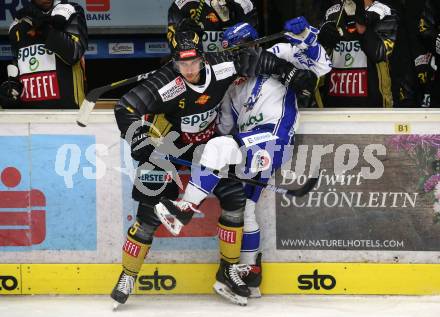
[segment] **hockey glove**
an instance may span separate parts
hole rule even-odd
[[[421,103],[421,107],[430,107],[431,103],[431,85],[433,78],[434,70],[431,65],[431,60],[432,56],[431,52],[423,55],[418,56],[415,60],[415,69],[418,81],[423,97]]]
[[[285,22],[284,29],[290,32],[292,34],[286,33],[285,37],[291,44],[297,46],[301,49],[305,50],[310,47],[315,47],[317,44],[317,38],[318,30],[310,25],[305,18],[301,16],[287,21]]]
[[[261,75],[259,74],[270,75],[274,74],[278,75],[281,73],[281,69],[282,65],[287,62],[279,58],[274,54],[265,50],[263,50],[259,55],[259,57],[255,71],[255,75]]]
[[[211,0],[211,6],[216,12],[218,16],[221,20],[223,22],[228,22],[230,19],[230,11],[226,0]]]
[[[234,64],[237,73],[241,76],[248,77],[252,77],[259,74],[257,69],[258,69],[259,62],[262,49],[260,48],[245,48],[241,49],[235,53]]]
[[[428,53],[427,54],[421,55],[416,58],[414,62],[415,64],[415,68],[418,80],[420,86],[425,86],[429,81],[432,77],[434,71],[431,66],[430,63],[432,54]]]
[[[11,101],[18,101],[20,96],[22,92],[23,86],[18,80],[15,80],[10,78],[4,82],[0,85],[0,94],[7,98]]]
[[[290,63],[286,62],[280,68],[281,71],[280,76],[280,81],[287,87],[293,89],[297,93],[301,94],[305,96],[311,96],[315,90],[317,83],[317,77],[312,71],[299,69]]]
[[[321,27],[318,36],[318,42],[326,48],[332,49],[335,48],[337,44],[342,38],[340,34],[337,29],[335,21],[326,21]]]
[[[55,29],[62,30],[64,30],[65,27],[72,16],[76,11],[74,7],[72,5],[68,4],[64,4],[60,3],[54,7],[51,13],[51,23]]]
[[[139,161],[145,161],[150,155],[154,149],[154,146],[147,142],[148,137],[148,127],[145,125],[141,125],[135,132],[133,136],[131,144],[130,143],[131,149],[131,155],[134,160]],[[141,143],[146,142],[143,144]]]
[[[355,4],[355,19],[356,23],[363,25],[367,25],[366,19],[366,15],[365,6],[364,0],[353,0],[352,2],[356,3]]]

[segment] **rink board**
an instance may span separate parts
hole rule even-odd
[[[429,295],[440,294],[440,264],[387,264],[353,263],[263,263],[264,276],[261,288],[264,294],[343,294],[348,295],[365,294],[388,295]],[[0,294],[21,294],[25,295],[36,294],[109,294],[117,280],[121,269],[120,264],[0,264]],[[211,294],[217,268],[217,264],[145,264],[139,274],[135,294]]]

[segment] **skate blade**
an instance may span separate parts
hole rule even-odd
[[[261,298],[261,294],[260,289],[259,287],[248,287],[250,291],[250,296],[248,297],[253,298]]]
[[[247,298],[233,293],[226,285],[217,281],[214,285],[213,288],[216,293],[226,299],[235,304],[242,306],[246,306],[247,304]]]
[[[168,212],[167,208],[161,203],[158,203],[154,208],[154,212],[164,226],[172,235],[177,236],[178,236],[183,226],[181,222]],[[170,219],[173,219],[173,222],[170,221]]]
[[[120,303],[116,301],[114,301],[113,304],[113,309],[111,310],[116,311],[117,311],[118,307],[119,307]]]

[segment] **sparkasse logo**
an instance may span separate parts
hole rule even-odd
[[[110,11],[111,6],[110,1],[111,0],[86,0],[86,10],[90,12],[105,12]]]

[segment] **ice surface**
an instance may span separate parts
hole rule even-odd
[[[440,296],[340,296],[266,295],[259,299],[250,299],[247,307],[241,307],[230,303],[215,295],[132,295],[125,305],[120,305],[117,311],[112,311],[113,303],[109,296],[0,296],[0,317],[49,317],[53,316],[62,317],[89,317],[114,316],[121,317],[125,316],[142,317],[150,316],[159,317],[195,317],[199,316],[208,317],[226,316],[231,317],[254,317],[259,316],[270,317],[274,316],[311,317],[433,317],[440,317]]]

